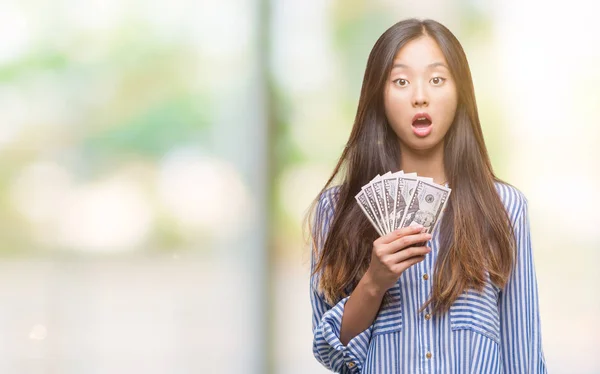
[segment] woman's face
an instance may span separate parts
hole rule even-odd
[[[392,69],[384,91],[384,101],[386,116],[390,125],[398,137],[402,146],[418,152],[430,150],[441,144],[453,121],[457,105],[457,97],[456,86],[451,74],[444,56],[436,42],[430,36],[423,36],[408,43],[401,48],[395,56]]]

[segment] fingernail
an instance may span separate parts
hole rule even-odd
[[[419,224],[417,224],[413,225],[418,229],[423,229],[424,227],[423,225]]]

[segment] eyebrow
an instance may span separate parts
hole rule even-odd
[[[444,63],[440,62],[435,62],[430,64],[426,67],[430,69],[438,67],[443,67],[449,70],[449,69]],[[392,67],[392,69],[397,68],[404,68],[409,69],[411,68],[407,65],[399,63],[395,63]]]

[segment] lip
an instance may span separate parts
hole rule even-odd
[[[419,118],[425,117],[426,118],[431,122],[432,122],[432,120],[430,116],[426,112],[416,113],[412,120],[413,123]]]

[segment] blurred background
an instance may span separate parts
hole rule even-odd
[[[200,0],[143,1],[135,0],[2,0],[0,10],[0,335],[0,372],[5,373],[327,373],[312,356],[311,310],[309,300],[309,250],[303,237],[302,220],[308,207],[328,177],[350,133],[368,53],[377,39],[391,24],[408,17],[433,18],[447,25],[463,44],[471,65],[484,134],[497,175],[521,189],[529,199],[546,359],[551,373],[600,373],[600,273],[599,186],[600,130],[600,28],[595,1],[560,2],[482,1]]]

